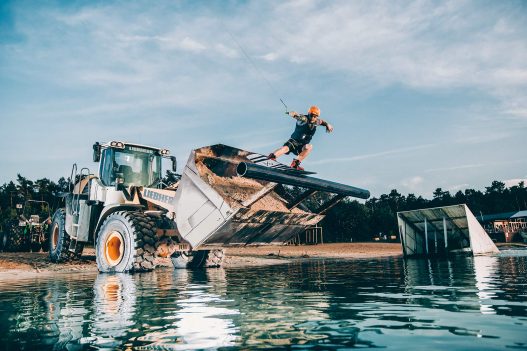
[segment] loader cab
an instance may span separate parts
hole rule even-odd
[[[103,145],[97,144],[94,145],[94,161],[100,161],[99,170],[99,178],[105,186],[114,186],[119,183],[126,187],[131,186],[141,186],[148,187],[153,186],[160,181],[162,177],[161,160],[163,156],[168,156],[168,150],[163,150],[139,145],[127,144],[120,142],[111,142]]]

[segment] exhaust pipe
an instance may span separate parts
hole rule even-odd
[[[240,162],[236,169],[238,176],[243,177],[267,181],[295,186],[346,196],[350,196],[363,199],[368,199],[370,196],[370,191],[334,182],[312,177],[308,177],[304,175],[297,175],[287,171],[267,167],[256,164],[244,162]]]

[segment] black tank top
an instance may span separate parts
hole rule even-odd
[[[316,123],[312,123],[300,121],[297,121],[294,132],[292,133],[291,138],[305,144],[309,143],[311,140],[316,131],[317,124]]]

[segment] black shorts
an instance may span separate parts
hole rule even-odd
[[[307,145],[307,144],[291,138],[285,144],[284,142],[284,146],[286,146],[290,149],[289,150],[286,154],[292,153],[298,156],[303,150],[304,146]]]

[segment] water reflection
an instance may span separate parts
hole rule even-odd
[[[84,301],[80,301],[75,294],[74,284],[68,284],[64,285],[57,282],[50,284],[47,288],[46,300],[48,307],[48,323],[44,320],[38,320],[37,325],[43,327],[43,329],[49,333],[50,341],[54,343],[56,349],[61,349],[70,343],[74,343],[83,337],[84,333],[84,328],[85,316],[89,314],[89,307]],[[32,328],[36,327],[34,324],[35,320],[32,320]],[[35,315],[35,319],[40,317]]]
[[[496,279],[496,274],[498,266],[498,258],[494,256],[477,256],[473,258],[476,282],[476,286],[478,290],[477,294],[479,299],[481,313],[486,314],[494,314],[496,312],[491,303],[491,300],[496,297],[495,289]]]
[[[176,349],[251,349],[259,347],[288,349],[292,347],[323,349],[361,347],[407,348],[410,344],[434,349],[437,345],[433,340],[441,340],[441,347],[472,349],[526,348],[527,344],[524,330],[527,319],[527,298],[526,255],[506,253],[500,256],[453,257],[448,260],[404,260],[400,258],[346,261],[322,260],[274,266],[194,271],[168,270],[132,275],[109,274],[61,275],[44,279],[1,281],[0,286],[0,343],[8,349]]]
[[[156,348],[180,350],[199,349],[209,349],[230,346],[234,345],[237,338],[238,330],[230,316],[239,314],[238,310],[227,305],[228,301],[221,297],[225,294],[225,272],[219,268],[215,270],[197,271],[176,270],[173,274],[160,275],[164,278],[172,277],[171,288],[177,289],[177,297],[173,306],[168,310],[172,312],[160,317],[171,321],[161,328],[150,328],[151,330],[137,340],[147,343],[149,347],[142,347],[149,349]]]
[[[129,330],[135,323],[134,316],[136,309],[136,282],[132,275],[124,274],[99,274],[96,278],[93,286],[94,298],[93,304],[94,308],[94,314],[89,333],[90,337],[82,340],[81,342],[94,344],[103,347],[113,348],[121,345],[120,340],[126,340]]]
[[[330,323],[326,323],[330,318],[327,311],[330,307],[331,293],[325,289],[326,274],[325,263],[321,261],[312,266],[298,265],[252,268],[250,272],[239,269],[228,272],[228,283],[227,294],[240,302],[240,309],[242,313],[239,319],[240,330],[243,336],[242,346],[251,347],[276,347],[286,345],[307,345],[318,341],[322,342],[328,338],[327,333],[332,329]]]

